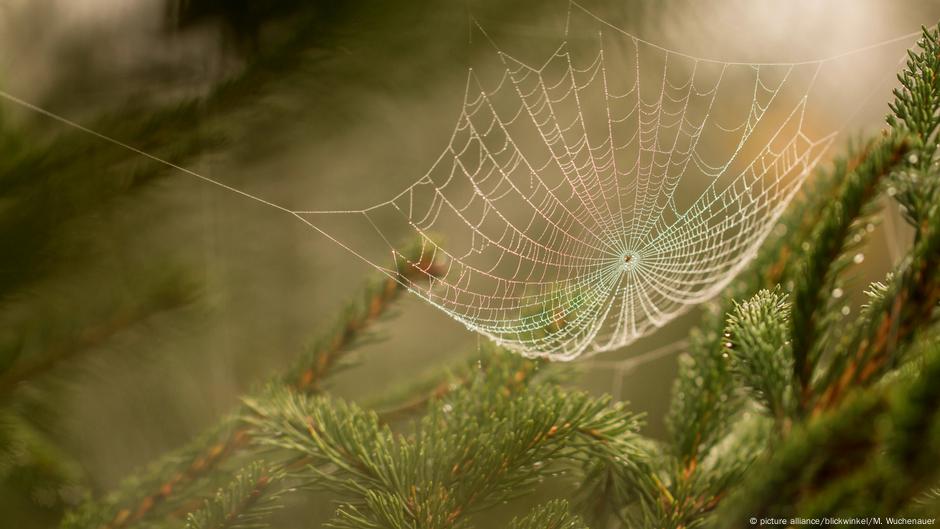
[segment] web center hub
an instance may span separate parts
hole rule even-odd
[[[621,257],[620,267],[624,271],[631,271],[635,269],[639,261],[639,256],[632,252],[625,252]]]

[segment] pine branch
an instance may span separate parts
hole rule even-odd
[[[636,455],[628,459],[616,458],[612,461],[604,458],[596,458],[586,467],[584,480],[575,495],[578,511],[591,527],[607,527],[612,519],[626,527],[642,527],[655,526],[668,518],[670,512],[674,512],[675,498],[662,479],[675,473],[674,461],[661,445],[649,439],[638,437],[633,442]]]
[[[853,163],[837,165],[836,173],[845,175],[843,185],[835,200],[830,203],[810,239],[811,250],[802,261],[794,280],[791,316],[791,329],[795,388],[798,408],[803,414],[810,408],[812,398],[812,380],[824,343],[820,340],[831,321],[827,309],[833,280],[847,265],[846,250],[852,243],[853,227],[866,215],[868,206],[876,196],[879,185],[885,177],[901,163],[909,149],[909,142],[895,133],[876,145],[867,148]]]
[[[201,510],[190,514],[187,518],[186,529],[243,529],[264,527],[263,520],[282,506],[278,501],[281,490],[272,490],[284,476],[283,472],[267,468],[261,463],[255,462],[237,473],[234,479],[226,488],[221,490],[211,499],[206,501],[205,507]]]
[[[237,455],[249,456],[252,431],[241,421],[247,410],[243,408],[228,416],[201,438],[181,451],[165,457],[163,462],[155,466],[143,481],[132,480],[121,485],[117,493],[103,505],[92,503],[86,504],[76,513],[66,518],[65,528],[85,528],[124,529],[146,520],[164,515],[190,500],[197,491],[189,490],[199,484],[198,479],[220,471],[221,466]],[[338,330],[326,334],[331,338],[319,340],[286,375],[275,377],[276,384],[285,384],[306,392],[317,393],[323,381],[342,365],[343,358],[354,349],[361,335],[369,329],[406,290],[400,283],[389,278],[379,281],[369,281],[358,296],[341,312],[343,316],[333,327]],[[418,263],[418,266],[400,264],[401,282],[416,281],[436,272],[436,265],[428,262],[419,244],[402,252],[404,262]]]
[[[846,242],[832,243],[832,237],[839,241],[850,241],[853,223],[865,215],[865,193],[874,192],[875,186],[870,181],[864,185],[863,179],[856,177],[860,173],[882,179],[887,172],[888,168],[901,162],[904,153],[895,146],[903,146],[903,142],[890,139],[857,160],[857,170],[849,172],[846,166],[833,173],[838,180],[840,174],[847,174],[847,181],[839,188],[838,197],[854,197],[853,200],[842,200],[843,204],[849,206],[843,209],[843,205],[826,208],[819,225],[813,229],[812,241],[829,241],[816,246],[812,245],[796,271],[795,283],[797,295],[803,295],[804,305],[802,312],[794,305],[791,314],[805,325],[816,326],[814,311],[824,309],[826,298],[821,294],[828,291],[820,286],[832,281],[823,277],[840,269],[843,265],[840,261],[840,255],[845,252]],[[765,325],[769,326],[766,345],[785,343],[791,332],[796,336],[799,331],[773,332],[779,325],[770,321],[774,311],[764,311]],[[697,518],[688,516],[676,519],[672,526],[681,527],[693,522]],[[754,380],[752,386],[758,382],[766,388],[777,387],[772,380]],[[846,434],[844,439],[847,443],[853,439],[864,438],[864,434]],[[783,480],[767,485],[768,493],[782,486]],[[804,335],[802,341],[803,347],[814,342],[815,338]],[[762,340],[753,340],[751,335],[747,340],[753,346]],[[818,446],[810,439],[804,439],[808,446]],[[681,490],[681,481],[672,487],[677,491]],[[798,329],[797,324],[792,324],[791,329]],[[853,426],[863,424],[865,420],[861,420]],[[759,328],[748,332],[762,332]],[[798,377],[799,369],[793,374]],[[808,270],[816,270],[815,275]],[[769,354],[769,350],[759,354]],[[731,457],[741,457],[737,454]]]
[[[870,384],[889,369],[896,365],[904,348],[925,325],[931,322],[940,299],[940,208],[934,208],[926,222],[922,235],[910,254],[894,274],[888,286],[883,287],[861,318],[848,344],[837,357],[840,361],[836,363],[825,380],[824,390],[817,406],[818,411],[836,404],[851,386]]]
[[[91,303],[82,295],[80,309],[88,313],[105,312],[99,316],[87,319],[88,323],[75,324],[75,308],[64,304],[61,295],[53,310],[47,307],[24,311],[27,315],[7,324],[9,331],[14,337],[6,351],[0,351],[0,356],[8,355],[4,367],[0,368],[0,418],[0,431],[0,448],[0,467],[8,466],[7,471],[0,470],[0,496],[6,497],[0,503],[0,511],[15,509],[10,505],[19,502],[26,518],[41,513],[59,518],[67,504],[74,502],[66,492],[84,485],[83,472],[73,456],[61,447],[61,428],[56,426],[63,417],[62,406],[58,398],[61,383],[81,371],[82,360],[110,344],[115,337],[130,330],[140,329],[165,313],[187,306],[194,299],[194,289],[184,276],[175,273],[147,279],[137,299],[118,303],[104,302],[103,310],[94,310],[103,303],[96,299]],[[10,516],[17,518],[17,514],[11,511]]]
[[[125,201],[138,196],[154,182],[172,173],[165,166],[71,128],[48,139],[42,123],[28,124],[15,130],[2,123],[0,127],[0,193],[3,197],[0,222],[0,303],[23,305],[34,302],[29,288],[88,261],[89,245],[96,242],[86,226],[99,216],[126,207]],[[238,76],[204,96],[155,108],[145,103],[126,104],[91,122],[89,127],[180,166],[230,140],[240,140],[251,127],[234,127],[232,118],[271,113],[244,114],[266,103],[261,96],[280,83],[290,86],[304,71],[309,49],[322,39],[323,18],[307,9],[292,20],[287,38],[259,56]],[[113,317],[89,326],[85,332],[56,348],[34,363],[21,362],[0,381],[0,392],[9,392],[20,383],[87,352],[126,326],[141,322],[147,316],[133,309],[115,309]],[[138,512],[148,512],[176,485],[175,476],[190,476],[190,468],[181,462],[178,470],[161,481],[157,488],[138,495],[139,504],[127,505],[128,517]],[[217,442],[204,447],[207,457],[216,449]],[[94,521],[87,525],[99,528],[105,521]],[[123,513],[124,507],[107,515],[113,517]],[[0,363],[10,358],[4,349]]]
[[[912,55],[911,75],[893,108],[898,115],[894,133],[840,165],[822,181],[827,193],[797,205],[781,224],[790,232],[773,237],[749,270],[736,280],[699,326],[681,363],[669,419],[673,445],[665,450],[636,437],[638,419],[600,398],[530,384],[537,366],[521,359],[434,383],[384,416],[318,394],[323,378],[341,366],[346,354],[397,295],[397,282],[386,280],[370,285],[337,328],[267,393],[249,398],[230,429],[243,434],[235,452],[252,457],[280,458],[283,468],[301,469],[318,486],[338,493],[343,501],[331,525],[341,528],[466,528],[469,514],[523,494],[559,465],[589,466],[588,489],[600,494],[595,520],[678,528],[702,526],[723,502],[721,523],[734,527],[753,515],[898,513],[915,496],[936,483],[940,442],[939,351],[928,352],[922,376],[912,382],[903,371],[883,379],[931,322],[940,294],[940,207],[929,205],[935,188],[893,175],[891,179],[906,182],[900,199],[918,230],[914,249],[891,279],[873,295],[871,303],[834,359],[822,354],[835,327],[830,293],[848,264],[846,257],[881,185],[891,171],[905,163],[931,178],[938,173],[921,165],[937,128],[934,59],[940,61],[935,35],[925,31],[925,56]],[[253,500],[261,497],[266,474],[248,470],[193,518],[214,526],[256,520]],[[516,529],[558,523],[581,527],[561,503],[551,503],[514,522]],[[787,437],[775,441],[769,422],[740,393],[743,386],[780,421],[798,407],[797,424],[777,429]],[[172,503],[150,494],[120,522],[129,524],[155,517]],[[774,453],[728,503],[725,496],[769,446]],[[407,434],[397,434],[386,424],[426,408],[429,414]],[[230,454],[227,445],[211,444],[216,459],[206,470],[217,477]],[[788,278],[793,284],[792,306],[779,291],[760,291]],[[191,488],[176,499],[191,500],[205,486],[188,477],[177,483]],[[418,275],[430,272],[419,257]],[[732,296],[750,301],[732,306]],[[819,375],[821,365],[833,376]]]
[[[755,259],[730,285],[722,299],[708,306],[700,324],[692,331],[689,352],[680,357],[680,371],[674,383],[667,421],[671,436],[672,454],[659,457],[675,457],[678,461],[670,471],[671,483],[660,483],[652,493],[659,498],[658,504],[665,505],[660,518],[653,523],[679,528],[694,519],[698,514],[676,512],[676,506],[707,504],[709,500],[701,498],[684,498],[687,494],[698,489],[690,483],[695,481],[700,461],[708,457],[710,451],[730,429],[741,403],[737,398],[737,386],[727,361],[723,356],[728,339],[725,335],[726,315],[733,307],[733,299],[749,298],[762,289],[774,288],[777,284],[792,277],[798,269],[796,264],[805,252],[802,244],[817,226],[827,205],[837,197],[844,174],[837,171],[819,171],[781,217],[777,228],[762,246]]]
[[[940,41],[938,37],[940,26],[936,28],[922,28],[922,36],[918,43],[919,51],[909,51],[905,69],[897,77],[902,86],[894,90],[895,100],[888,105],[894,115],[887,118],[889,125],[896,127],[902,125],[913,134],[926,140],[932,137],[940,124],[940,116],[935,112],[940,106],[940,67]]]
[[[803,305],[798,307],[795,300],[790,311],[791,322],[787,329],[780,328],[779,299],[769,295],[756,306],[738,308],[737,321],[742,323],[748,319],[745,311],[764,321],[764,328],[754,327],[754,317],[745,325],[735,326],[736,321],[732,319],[729,335],[718,337],[713,330],[707,343],[731,338],[732,350],[728,354],[740,353],[736,360],[742,360],[749,348],[769,362],[767,371],[760,375],[755,372],[757,365],[752,362],[750,373],[742,372],[743,364],[736,362],[733,369],[752,391],[771,392],[779,396],[788,394],[779,384],[793,376],[799,382],[802,371],[808,383],[813,369],[806,370],[807,365],[815,365],[817,351],[803,356],[803,363],[797,368],[796,347],[815,347],[825,327],[820,326],[820,320],[827,325],[830,321],[823,310],[828,300],[826,284],[832,284],[833,277],[846,266],[845,251],[852,247],[854,227],[869,213],[864,205],[870,201],[879,183],[892,167],[900,163],[906,147],[903,141],[890,137],[882,143],[864,150],[850,162],[840,162],[828,176],[834,182],[843,182],[838,186],[833,186],[834,198],[827,199],[829,206],[818,208],[822,212],[817,223],[803,223],[805,237],[815,242],[788,275],[792,276],[795,291],[794,298],[802,300]],[[674,498],[685,498],[679,505],[702,505],[702,493],[690,494],[684,491],[697,489],[693,484],[700,474],[709,475],[703,470],[696,473],[699,458],[687,459],[672,488]],[[692,432],[712,432],[708,446],[714,446],[723,433],[730,430],[731,415],[725,411],[721,425],[703,430],[700,422],[686,420],[685,427]],[[697,522],[705,511],[688,510],[671,516],[672,527],[684,527]],[[715,497],[721,497],[734,482],[716,480],[716,488],[705,487]],[[741,458],[740,452],[723,456],[715,455],[713,460],[716,465],[726,465],[729,459]],[[708,365],[716,367],[719,348],[709,345]],[[694,366],[685,377],[680,370],[680,380],[695,380],[703,375]],[[786,409],[786,397],[778,397],[774,401],[764,400],[777,410]],[[788,350],[787,339],[791,340],[794,359],[788,360],[778,352],[780,348]],[[798,343],[794,338],[806,324],[813,328]],[[791,362],[794,368],[790,376],[779,372],[780,363],[785,366]],[[699,397],[693,385],[686,383],[682,388],[694,398]],[[801,245],[800,232],[791,233],[790,245]],[[743,349],[736,352],[734,338],[736,333]],[[729,398],[734,389],[726,384],[722,386]],[[753,449],[751,456],[760,453],[761,446]],[[761,284],[759,278],[743,284]],[[801,384],[797,384],[797,395],[802,394]],[[784,430],[789,429],[789,421],[783,421]],[[710,368],[715,373],[722,368]],[[777,353],[769,356],[771,348]]]
[[[632,451],[628,442],[638,422],[619,407],[608,407],[606,400],[594,400],[581,393],[564,393],[555,388],[525,388],[517,393],[500,391],[507,381],[488,376],[448,396],[423,419],[411,438],[399,437],[380,425],[377,414],[364,412],[356,406],[323,397],[313,398],[281,390],[266,398],[247,402],[256,414],[246,420],[258,430],[257,441],[308,457],[312,475],[322,486],[340,493],[346,502],[338,511],[332,526],[344,528],[391,527],[449,528],[466,526],[465,515],[527,492],[554,462],[602,455],[610,459],[627,457]]]
[[[673,399],[667,419],[672,434],[675,453],[683,468],[683,473],[690,475],[694,472],[699,460],[717,443],[739,404],[733,393],[734,386],[729,364],[723,356],[722,327],[711,322],[724,321],[724,315],[713,306],[705,317],[706,323],[691,332],[689,353],[679,357],[679,372],[673,388]]]
[[[815,230],[828,204],[837,199],[845,173],[838,170],[820,171],[809,181],[781,218],[776,229],[763,245],[754,260],[730,285],[721,299],[707,308],[702,321],[691,333],[697,338],[690,347],[689,356],[694,358],[685,362],[712,364],[724,352],[726,315],[732,308],[734,299],[748,299],[762,289],[770,289],[781,283],[793,279],[804,251],[802,244]],[[697,394],[707,390],[711,395],[707,399],[719,401],[731,382],[726,378],[715,379],[721,382],[712,388],[704,384],[700,387],[696,382],[698,372],[693,368],[681,373],[674,384],[673,396],[667,422],[671,430],[676,451],[680,458],[688,462],[699,455],[700,448],[707,449],[707,444],[700,447],[694,439],[707,407],[703,406],[697,413],[687,409],[688,403],[698,401]],[[728,409],[726,414],[712,415],[712,419],[729,417],[733,409]],[[862,154],[854,163],[862,163],[866,154]],[[699,438],[707,438],[705,434],[698,434]],[[844,167],[848,162],[840,162]]]
[[[194,287],[188,282],[172,277],[155,285],[142,302],[130,307],[115,309],[110,316],[93,327],[84,329],[79,333],[59,342],[32,361],[22,361],[5,369],[0,369],[0,399],[6,397],[22,383],[33,380],[68,361],[72,361],[102,345],[116,335],[163,313],[178,309],[192,302]]]
[[[565,380],[565,371],[544,359],[531,359],[518,355],[509,355],[491,344],[484,344],[466,359],[459,360],[455,365],[442,369],[435,369],[402,388],[388,392],[380,397],[371,399],[366,407],[377,410],[382,423],[391,423],[412,417],[426,411],[429,406],[442,400],[452,393],[470,384],[480,372],[494,373],[492,376],[505,381],[507,385],[499,390],[511,393],[533,383],[550,384],[558,384]]]
[[[88,248],[76,249],[68,239],[76,221],[117,207],[125,199],[144,189],[166,173],[164,166],[132,159],[124,150],[112,145],[102,145],[98,139],[72,134],[47,144],[38,140],[31,143],[27,152],[0,153],[0,191],[9,202],[0,215],[0,237],[5,243],[0,252],[0,302],[7,301],[15,294],[57,271],[60,264],[66,262],[71,265]],[[189,156],[218,144],[218,140],[203,135],[202,129],[195,127],[193,132],[176,136],[164,133],[171,142],[152,151],[173,163],[181,163]],[[177,111],[179,115],[167,121],[165,126],[171,129],[188,125],[192,116],[190,107],[184,105]],[[144,121],[141,134],[148,132],[149,121]],[[124,135],[123,129],[116,126],[114,134]],[[131,119],[121,123],[133,128]],[[153,119],[163,119],[158,113]]]
[[[893,128],[907,130],[916,142],[915,149],[908,161],[908,170],[897,173],[893,182],[897,187],[895,195],[907,219],[917,228],[936,202],[940,188],[937,175],[938,161],[937,131],[940,126],[940,26],[932,29],[924,28],[918,51],[909,51],[905,70],[897,77],[902,86],[894,90],[895,101],[889,104],[893,113],[886,119]]]
[[[679,512],[687,513],[682,525],[693,526],[700,521],[702,516],[711,513],[719,504],[749,473],[756,470],[752,465],[773,446],[774,437],[779,434],[779,429],[775,429],[775,422],[758,411],[755,406],[748,406],[736,417],[733,425],[727,434],[702,462],[700,472],[696,473],[690,487],[694,493],[690,495],[696,501],[688,508],[679,509]]]
[[[35,417],[29,417],[25,410],[18,406],[0,410],[0,511],[6,511],[19,500],[28,499],[34,501],[38,497],[43,497],[56,512],[60,506],[62,488],[79,484],[83,471],[71,456],[65,453],[56,441],[56,436],[34,424]]]
[[[936,486],[924,492],[916,497],[914,501],[917,505],[914,507],[915,512],[920,511],[926,511],[927,513],[940,514],[940,486]]]
[[[380,319],[394,302],[408,289],[407,285],[434,277],[441,272],[440,264],[431,261],[432,257],[420,241],[397,253],[396,266],[398,277],[374,280],[368,283],[357,299],[347,305],[333,330],[325,335],[314,344],[282,378],[285,383],[301,391],[314,392],[319,391],[319,385],[331,371],[337,368],[346,353],[358,346],[366,328]]]
[[[836,477],[852,471],[863,454],[869,454],[874,447],[874,418],[883,410],[884,402],[875,395],[864,395],[845,404],[837,413],[817,420],[809,427],[792,432],[784,446],[776,450],[770,462],[761,465],[762,472],[752,474],[722,507],[718,515],[719,527],[737,527],[750,517],[783,517],[800,512],[796,507],[804,489],[809,491]]]
[[[808,516],[884,516],[900,512],[909,501],[935,483],[940,465],[940,390],[936,382],[940,374],[940,349],[934,344],[919,375],[913,382],[906,378],[897,379],[890,386],[890,391],[857,392],[836,409],[826,412],[788,437],[785,443],[762,468],[762,472],[752,474],[723,509],[720,527],[736,527],[749,517],[787,517],[797,514]]]
[[[780,424],[792,417],[794,411],[792,393],[793,359],[790,345],[789,306],[786,295],[777,287],[773,291],[763,290],[749,300],[735,305],[734,311],[728,316],[728,326],[725,334],[727,350],[733,370],[741,385],[748,389],[754,399],[763,405]]]
[[[798,387],[809,388],[823,341],[827,337],[833,318],[828,294],[850,261],[846,256],[864,237],[859,227],[872,210],[871,204],[880,184],[893,169],[911,161],[905,155],[911,146],[903,133],[897,133],[872,146],[868,145],[850,160],[837,163],[834,171],[822,172],[800,199],[794,201],[775,232],[764,245],[752,265],[733,282],[724,299],[712,307],[692,336],[689,354],[682,357],[668,420],[678,462],[673,481],[662,485],[660,495],[664,505],[700,505],[703,498],[686,497],[699,476],[701,463],[729,430],[737,408],[734,402],[736,385],[720,358],[723,348],[729,337],[724,335],[725,314],[733,308],[729,300],[735,298],[749,298],[761,288],[772,288],[780,281],[791,281],[796,292],[792,312],[791,325],[801,340],[792,346],[799,349],[799,364],[790,376],[779,373],[779,364],[764,374],[742,372],[744,365],[738,362],[734,367],[738,378],[750,378],[750,389],[784,395],[790,390],[780,390],[780,382],[796,377]],[[768,322],[773,339],[765,342],[753,333],[744,339],[749,349],[785,344],[791,334]],[[674,512],[659,524],[679,527],[695,521],[695,516]],[[764,400],[782,414],[786,397],[778,397],[773,402]],[[783,360],[779,355],[767,356],[769,351],[755,352],[754,357],[774,361]],[[743,326],[728,331],[738,331],[740,342]],[[803,389],[795,393],[802,398]]]
[[[935,162],[938,151],[936,134],[940,120],[940,29],[930,30],[924,28],[919,51],[910,51],[906,69],[898,76],[903,88],[895,90],[895,100],[890,106],[894,114],[887,121],[897,130],[906,131],[915,150],[906,161],[908,167],[892,176],[892,183],[902,187],[903,192],[895,196],[916,229],[915,243],[911,253],[899,266],[887,286],[881,286],[853,330],[852,336],[823,379],[822,396],[816,406],[820,409],[833,406],[852,385],[869,384],[897,363],[901,352],[919,330],[931,321],[940,297],[940,218],[936,199],[940,190],[940,167]]]
[[[97,529],[127,526],[152,516],[171,499],[176,498],[191,483],[205,476],[231,448],[225,444],[220,444],[217,440],[227,438],[236,423],[233,417],[228,417],[217,425],[183,447],[163,457],[127,478],[110,494],[98,501],[89,500],[63,518],[62,525],[63,529]],[[238,443],[245,443],[240,438]]]
[[[536,507],[524,517],[520,518],[514,518],[510,524],[508,529],[588,529],[589,526],[582,521],[579,517],[570,514],[567,502],[563,500],[554,500],[542,505]]]

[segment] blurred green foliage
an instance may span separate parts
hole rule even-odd
[[[17,527],[49,527],[64,517],[66,527],[239,527],[276,520],[292,497],[312,498],[328,491],[338,503],[334,527],[469,527],[485,512],[558,480],[571,498],[515,510],[512,528],[653,527],[741,526],[748,516],[910,514],[937,512],[936,487],[940,433],[935,311],[940,293],[940,215],[936,203],[940,55],[935,31],[927,31],[902,76],[888,136],[856,148],[808,187],[781,222],[785,226],[720,299],[709,305],[681,360],[668,417],[668,440],[640,436],[641,417],[622,404],[571,389],[567,369],[489,349],[418,377],[399,392],[361,406],[325,393],[327,379],[350,365],[349,352],[363,344],[403,291],[386,277],[370,281],[328,331],[283,372],[201,436],[130,477],[108,494],[89,488],[80,460],[60,443],[62,403],[68,398],[67,381],[91,363],[88,359],[128,332],[160,334],[148,324],[191,306],[202,291],[189,272],[168,258],[116,269],[100,263],[119,257],[108,228],[124,208],[147,200],[156,184],[171,174],[165,167],[75,130],[51,136],[36,122],[12,123],[0,105],[0,489],[0,513]],[[178,30],[215,18],[223,22],[246,66],[202,96],[167,104],[129,103],[91,121],[89,127],[180,165],[246,138],[247,109],[264,108],[263,96],[308,74],[304,68],[330,28],[359,9],[328,2],[178,1],[168,9]],[[839,317],[828,293],[845,285],[860,228],[878,213],[877,200],[891,185],[917,235],[909,253],[883,285],[873,287],[869,308],[850,323]]]

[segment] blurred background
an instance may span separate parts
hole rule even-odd
[[[4,527],[54,527],[63,509],[78,502],[86,489],[101,494],[137,468],[191,438],[236,405],[240,396],[291,362],[372,272],[368,266],[290,216],[129,153],[21,107],[0,100],[0,511]],[[424,173],[442,149],[460,109],[467,65],[492,63],[498,57],[471,31],[472,16],[506,49],[537,56],[561,42],[568,4],[564,1],[341,2],[277,0],[0,0],[0,89],[227,184],[276,202],[311,210],[362,207],[386,200]],[[701,56],[746,62],[816,60],[910,33],[940,20],[940,0],[752,1],[597,1],[582,4],[613,25],[670,49]],[[363,399],[404,383],[427,368],[474,354],[480,339],[433,308],[408,295],[379,327],[381,338],[356,352],[357,366],[332,380],[331,391],[346,398]],[[610,392],[648,414],[647,434],[661,437],[678,348],[638,363],[630,360],[681,340],[698,315],[694,310],[653,335],[622,350],[577,364],[578,383],[595,392]],[[831,154],[841,152],[850,138],[880,131],[897,59],[912,37],[872,69],[884,80],[870,100],[861,102]],[[887,271],[909,236],[889,209],[859,271],[858,289]],[[860,93],[855,72],[849,70],[831,93]],[[333,510],[324,503],[301,525],[318,526]],[[845,293],[851,311],[860,297]]]

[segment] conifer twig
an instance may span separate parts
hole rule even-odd
[[[827,410],[789,437],[758,474],[754,473],[722,510],[720,527],[736,527],[749,517],[787,517],[798,514],[808,517],[829,516],[884,516],[896,513],[911,499],[935,482],[940,465],[940,387],[935,383],[940,374],[940,348],[935,344],[926,354],[922,370],[915,378],[899,377],[885,388],[866,392],[858,391],[831,410]]]
[[[924,231],[908,259],[896,274],[884,293],[868,309],[865,316],[835,365],[827,386],[817,405],[816,412],[834,406],[850,387],[869,384],[897,360],[897,354],[925,324],[931,321],[940,301],[940,208],[934,208],[930,217],[925,220]]]
[[[418,244],[402,252],[403,263],[417,263],[412,265],[399,263],[400,276],[397,280],[389,278],[368,282],[362,293],[343,312],[344,316],[335,326],[336,330],[317,342],[312,348],[288,373],[279,378],[288,386],[304,392],[317,393],[322,382],[341,362],[342,358],[354,348],[358,338],[387,311],[388,307],[400,297],[409,281],[418,281],[438,273],[437,263],[430,263]],[[219,467],[223,463],[250,446],[251,430],[240,422],[243,410],[224,420],[215,430],[218,434],[210,435],[211,442],[200,441],[205,448],[183,458],[181,462],[158,471],[161,476],[150,490],[128,490],[129,497],[116,501],[124,507],[117,507],[111,519],[101,525],[101,529],[124,529],[152,515],[157,507],[163,504],[183,489]]]
[[[439,529],[464,526],[465,515],[526,491],[537,477],[545,473],[553,461],[570,458],[581,460],[589,454],[606,453],[609,459],[632,457],[631,436],[638,423],[620,407],[608,408],[606,400],[594,400],[581,393],[561,392],[556,388],[530,387],[509,396],[497,390],[515,377],[512,371],[503,370],[476,377],[472,384],[449,395],[443,406],[433,407],[411,436],[397,436],[379,424],[377,415],[326,397],[313,398],[281,390],[261,399],[251,399],[247,404],[256,412],[246,419],[257,428],[258,442],[307,456],[311,460],[310,473],[316,484],[342,494],[346,500],[332,525],[347,528],[384,527],[419,527]]]
[[[40,355],[37,360],[13,368],[0,376],[0,398],[11,392],[21,383],[34,379],[67,361],[71,360],[105,343],[114,336],[125,330],[156,316],[182,307],[191,302],[192,298],[190,287],[187,283],[182,285],[171,282],[159,286],[144,302],[128,308],[117,310],[103,322],[83,330],[76,335],[55,345]]]
[[[906,159],[907,168],[893,175],[892,183],[901,186],[902,191],[895,196],[916,231],[915,243],[909,256],[901,263],[887,286],[875,296],[855,327],[854,332],[823,379],[823,394],[816,405],[817,412],[832,406],[855,384],[868,385],[898,360],[898,353],[924,325],[930,322],[940,300],[940,211],[936,201],[940,187],[940,176],[938,172],[936,131],[940,125],[940,26],[931,30],[924,28],[919,51],[910,51],[906,69],[898,77],[902,87],[894,91],[895,99],[890,105],[893,114],[887,118],[893,129],[906,132],[913,149],[911,156]],[[911,175],[911,171],[920,171],[921,179]]]
[[[514,518],[507,529],[588,529],[588,525],[579,517],[570,514],[568,503],[563,500],[554,500],[542,505],[538,506],[525,516],[520,518]]]
[[[805,412],[812,404],[812,379],[820,353],[818,341],[822,329],[821,322],[831,290],[827,287],[841,267],[839,259],[848,243],[854,225],[864,215],[868,205],[876,195],[881,181],[902,162],[911,145],[902,135],[892,134],[877,145],[868,147],[848,165],[839,167],[838,171],[846,176],[837,197],[827,208],[811,239],[811,249],[802,262],[796,276],[791,308],[791,332],[795,391],[798,409]]]
[[[264,517],[280,507],[276,502],[279,495],[276,490],[272,495],[270,490],[283,476],[283,472],[271,469],[260,463],[255,462],[239,472],[228,486],[217,493],[213,498],[206,500],[203,509],[187,515],[187,529],[232,529],[257,525]]]

